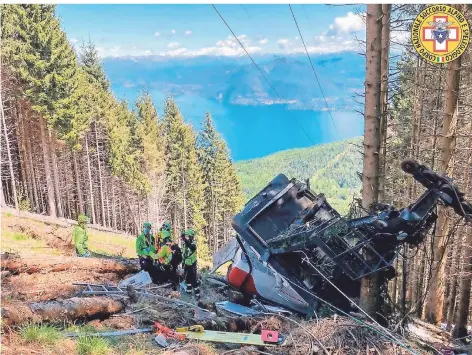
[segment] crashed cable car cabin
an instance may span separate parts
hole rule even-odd
[[[472,213],[472,206],[463,199],[463,194],[454,186],[449,178],[441,176],[414,161],[407,160],[402,163],[402,168],[427,188],[424,194],[410,206],[399,210],[383,204],[376,213],[362,218],[347,220],[331,207],[322,194],[318,195],[309,190],[305,184],[295,179],[290,180],[283,174],[278,175],[261,191],[247,203],[242,211],[233,218],[233,226],[237,237],[217,252],[214,258],[214,268],[232,260],[227,275],[227,281],[231,287],[240,291],[248,297],[256,297],[268,303],[281,306],[301,314],[311,316],[321,304],[321,298],[345,310],[350,310],[350,301],[338,291],[344,292],[351,299],[359,296],[361,278],[367,275],[380,272],[386,277],[394,277],[392,263],[396,255],[396,247],[402,243],[419,244],[436,220],[436,206],[438,202],[453,207],[456,212],[468,218]]]

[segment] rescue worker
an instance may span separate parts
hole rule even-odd
[[[174,252],[176,251],[175,247],[175,243],[172,242],[170,233],[163,233],[162,235],[160,247],[157,253],[156,257],[158,262],[159,276],[159,282],[171,281],[173,290],[176,291],[179,282],[177,274],[177,265],[175,265]]]
[[[160,229],[158,234],[159,236],[157,240],[158,245],[159,245],[157,249],[159,249],[161,245],[165,244],[164,239],[166,239],[168,237],[171,239],[169,240],[173,240],[173,236],[171,226],[169,222],[164,222]]]
[[[88,249],[88,238],[86,230],[86,225],[88,222],[88,217],[81,213],[78,217],[78,225],[75,226],[73,232],[73,243],[76,249],[76,255],[80,257],[88,257],[91,255]]]
[[[186,288],[186,292],[190,294],[194,290],[195,299],[198,301],[200,298],[200,283],[197,277],[197,250],[195,242],[195,233],[191,228],[182,233],[181,238],[184,244],[183,247],[183,265],[185,276]]]
[[[157,275],[153,259],[156,255],[155,240],[154,236],[151,234],[151,230],[152,226],[150,222],[145,222],[143,225],[143,230],[141,234],[137,237],[136,242],[136,251],[139,258],[141,270],[147,271],[155,284],[158,282]]]

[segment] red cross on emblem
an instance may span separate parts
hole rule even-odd
[[[449,42],[457,42],[459,39],[459,26],[450,26],[446,28],[449,30],[449,37],[441,43],[436,40],[433,35],[433,30],[435,30],[435,27],[427,26],[422,27],[422,41],[427,42],[433,42],[433,48],[434,52],[449,52],[448,46]],[[448,22],[448,15],[444,16],[433,16],[433,22]]]

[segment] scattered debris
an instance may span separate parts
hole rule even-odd
[[[217,309],[222,309],[228,312],[239,315],[243,317],[261,316],[261,313],[250,308],[237,304],[227,301],[223,301],[221,302],[217,302],[216,305]]]
[[[266,343],[273,343],[277,344],[282,339],[279,339],[279,333],[276,331],[266,330],[262,330],[261,333],[261,339]]]
[[[157,334],[154,339],[158,345],[164,348],[168,347],[169,344],[168,343],[164,335],[162,334]]]
[[[176,340],[181,341],[185,340],[185,335],[184,335],[169,328],[165,326],[158,322],[154,322],[154,329],[156,330],[156,334],[160,334],[164,336],[167,339],[171,338]]]
[[[152,280],[148,272],[147,272],[143,270],[128,278],[123,280],[118,283],[118,287],[122,288],[126,288],[129,284],[130,285],[136,288],[142,288],[148,285],[152,284]]]

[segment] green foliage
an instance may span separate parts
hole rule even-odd
[[[206,203],[204,196],[205,185],[203,179],[201,167],[198,163],[196,147],[196,138],[195,133],[190,125],[186,124],[175,102],[171,97],[165,100],[164,115],[162,123],[165,139],[166,193],[168,201],[171,221],[174,228],[178,228],[178,231],[191,227],[196,232],[199,257],[204,259],[209,257],[208,246],[205,242],[203,229],[206,223],[203,213]]]
[[[23,233],[17,232],[16,231],[13,235],[13,239],[16,241],[24,241],[29,239],[29,236]]]
[[[29,199],[21,184],[17,190],[18,202],[19,209],[22,211],[30,211],[31,209],[31,204]]]
[[[158,123],[158,115],[149,93],[145,92],[138,99],[136,103],[137,114],[136,133],[137,148],[138,148],[142,155],[142,164],[144,169],[151,179],[155,177],[155,175],[163,170],[163,164],[164,164],[162,139],[160,136],[160,131]]]
[[[205,201],[207,201],[206,207],[204,211],[205,218],[208,223],[206,230],[207,239],[212,243],[214,250],[219,248],[221,242],[227,240],[226,234],[231,227],[231,219],[241,208],[243,204],[241,185],[233,164],[226,144],[214,128],[211,115],[207,113],[197,142],[199,163],[202,168],[204,183],[205,181]]]
[[[112,351],[110,343],[107,339],[98,337],[80,336],[77,342],[77,350],[79,355],[103,355],[110,354]]]
[[[95,45],[94,45],[89,38],[89,41],[82,44],[80,56],[80,62],[83,68],[87,74],[90,82],[94,83],[99,85],[103,91],[107,92],[109,89],[109,82],[103,70]]]
[[[149,190],[149,182],[141,171],[140,162],[141,161],[139,152],[133,143],[133,137],[131,127],[135,125],[137,119],[135,114],[128,110],[126,101],[121,103],[112,103],[110,108],[107,112],[106,121],[109,140],[109,160],[113,174],[119,176],[140,195],[146,195]]]
[[[21,327],[19,334],[26,342],[30,343],[37,342],[41,344],[47,345],[51,345],[57,342],[62,339],[62,335],[60,331],[56,328],[52,326],[46,325],[30,324]]]
[[[75,109],[72,97],[77,85],[75,78],[77,68],[75,54],[66,37],[65,33],[61,30],[59,21],[55,16],[55,5],[8,5],[4,22],[6,33],[2,33],[2,38],[10,37],[5,45],[5,58],[14,73],[19,79],[23,85],[25,94],[31,103],[34,110],[45,117],[50,125],[62,130],[63,126]]]
[[[289,178],[296,178],[303,181],[310,177],[311,189],[317,193],[322,193],[326,195],[329,203],[342,214],[346,214],[353,195],[361,190],[361,181],[356,173],[362,171],[362,156],[358,151],[362,143],[361,137],[348,140],[306,148],[294,149],[276,153],[263,158],[255,159],[236,163],[237,170],[241,180],[246,200],[250,199],[272,180],[277,174],[282,173]]]

